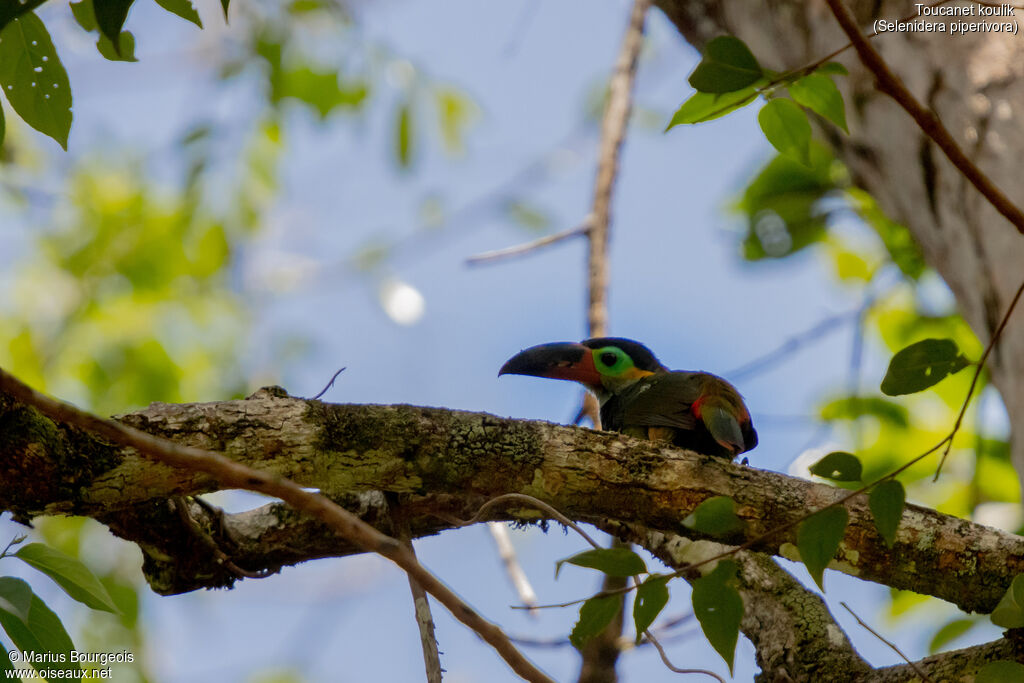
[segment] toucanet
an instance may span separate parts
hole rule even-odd
[[[730,459],[757,446],[757,437],[749,412],[737,390],[726,380],[706,372],[672,371],[665,367],[645,345],[625,338],[603,337],[579,342],[558,342],[539,345],[521,351],[502,366],[499,375],[516,374],[577,381],[596,395],[600,404],[600,417],[603,429],[665,442],[706,454]]]

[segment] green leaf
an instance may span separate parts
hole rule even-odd
[[[979,671],[974,680],[977,683],[1018,683],[1024,679],[1024,665],[1019,663],[1007,660],[1000,660],[985,664]]]
[[[691,86],[700,92],[713,93],[733,92],[751,85],[763,76],[763,72],[758,62],[742,40],[731,36],[720,36],[708,42],[701,61],[688,79]]]
[[[690,529],[713,536],[724,536],[740,530],[746,525],[736,514],[734,501],[729,496],[716,496],[707,499],[700,503],[682,522],[684,526]]]
[[[634,552],[627,548],[614,547],[610,548],[597,548],[582,552],[568,558],[556,562],[556,579],[563,564],[567,563],[582,567],[596,569],[610,576],[627,577],[647,572],[644,561]]]
[[[764,84],[765,79],[759,79],[754,84],[743,89],[727,93],[713,93],[697,92],[685,101],[674,114],[665,131],[681,124],[693,124],[713,120],[745,106],[755,100],[758,95],[758,88]]]
[[[1017,574],[1004,595],[990,616],[992,623],[1003,628],[1017,628],[1024,627],[1024,574]]]
[[[412,160],[413,135],[412,116],[411,107],[409,102],[403,102],[398,111],[398,115],[396,120],[395,139],[395,151],[397,160],[402,168],[408,168]]]
[[[951,620],[944,625],[935,633],[930,642],[928,648],[929,654],[936,654],[945,646],[956,639],[965,634],[978,624],[981,623],[979,620],[970,618],[956,618]]]
[[[66,150],[72,117],[71,108],[72,101],[69,81],[44,24],[34,13],[27,13],[6,26],[0,34],[0,86],[14,110],[33,128],[53,138]]]
[[[795,101],[834,123],[848,133],[843,98],[835,83],[828,76],[817,73],[813,73],[792,83],[788,87],[789,92]]]
[[[135,44],[135,40],[133,34],[129,31],[122,31],[119,35],[119,47],[115,48],[106,35],[100,35],[97,41],[97,48],[102,56],[111,61],[115,61],[134,62],[138,61],[134,54]]]
[[[788,99],[777,98],[768,102],[759,112],[758,119],[761,128],[769,142],[781,153],[800,162],[806,166],[810,166],[810,151],[811,127],[803,110]]]
[[[10,577],[0,577],[0,612],[6,613],[19,620],[24,622],[28,620],[31,607],[32,591],[28,584],[24,581]]]
[[[94,1],[93,8],[97,25],[101,33],[109,39],[118,50],[121,43],[119,37],[129,10],[135,0],[101,0],[97,6]]]
[[[633,606],[633,613],[637,642],[641,641],[644,633],[654,621],[666,605],[669,599],[669,591],[667,587],[669,577],[660,575],[651,575],[638,587]]]
[[[79,2],[73,2],[69,4],[73,15],[77,23],[86,31],[90,32],[98,28],[93,7],[93,0],[82,0]]]
[[[931,338],[914,343],[897,352],[893,357],[881,385],[881,392],[891,396],[902,395],[921,391],[936,384],[950,374],[954,374],[970,364],[969,360],[961,354],[956,342],[950,339],[937,339]]]
[[[108,592],[93,573],[80,561],[49,546],[39,543],[31,543],[21,547],[14,555],[34,568],[44,573],[56,582],[69,596],[93,609],[110,612],[115,614],[119,612]]]
[[[823,573],[826,566],[833,558],[843,537],[848,521],[848,511],[843,505],[823,509],[802,522],[798,530],[797,543],[801,559],[819,587],[823,590]]]
[[[837,451],[828,454],[809,468],[811,474],[841,482],[853,482],[860,481],[862,476],[862,465],[859,459],[854,455],[846,452]]]
[[[736,643],[738,639],[739,627],[744,611],[742,597],[733,585],[737,569],[736,563],[731,560],[721,560],[712,572],[693,582],[692,595],[693,611],[710,643],[726,662],[732,675]]]
[[[230,0],[221,0],[221,2],[226,24],[228,20],[228,12]]]
[[[191,0],[156,0],[157,4],[166,10],[184,19],[193,23],[200,28],[202,28],[202,23],[200,17]]]
[[[897,480],[891,479],[883,482],[874,488],[869,495],[869,506],[873,516],[876,528],[885,541],[888,547],[892,547],[895,540],[896,533],[902,517],[905,501],[905,491],[902,483]]]
[[[906,407],[896,402],[879,397],[850,396],[836,399],[825,404],[821,409],[820,413],[823,420],[855,420],[862,417],[874,417],[898,427],[909,427],[909,414]]]
[[[305,103],[314,109],[323,120],[337,108],[357,109],[368,96],[368,88],[364,82],[356,81],[343,87],[339,83],[339,76],[335,71],[314,69],[307,66],[301,66],[282,73],[274,82],[274,89],[271,99],[276,102],[284,98],[293,98]]]
[[[580,649],[591,639],[603,631],[617,615],[621,607],[622,597],[618,595],[596,596],[585,601],[581,607],[578,620],[569,636],[570,641],[576,648]]]
[[[72,642],[57,615],[52,612],[38,596],[34,595],[26,582],[10,577],[0,577],[0,597],[7,597],[10,602],[23,600],[26,593],[29,597],[29,607],[26,616],[7,610],[0,603],[0,624],[18,649],[24,651],[45,652],[64,655],[64,660],[59,667],[66,676],[67,671],[80,671],[79,664],[71,662],[70,653],[74,647]],[[41,662],[32,664],[38,670],[53,669],[52,663]]]
[[[3,643],[0,643],[0,673],[4,673],[4,680],[8,680],[7,672],[11,672],[15,671],[15,668],[11,662],[8,650],[4,647]],[[17,678],[11,678],[9,680],[21,680]]]
[[[0,105],[0,147],[1,149],[5,136],[5,126],[6,128],[5,116],[3,110],[2,105]]]
[[[840,63],[836,62],[830,62],[818,67],[814,72],[827,75],[841,75],[845,76],[849,74],[847,68]]]

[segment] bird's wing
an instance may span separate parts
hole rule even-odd
[[[691,410],[691,406],[701,395],[701,382],[698,373],[678,372],[658,373],[638,382],[622,396],[622,424],[628,426],[662,426],[690,430],[696,427],[697,421]]]

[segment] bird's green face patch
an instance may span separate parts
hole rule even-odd
[[[615,346],[606,346],[601,348],[592,350],[595,368],[603,375],[613,377],[627,376],[630,371],[634,369],[634,363],[628,354],[621,349]]]

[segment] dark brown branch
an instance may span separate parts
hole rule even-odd
[[[1001,214],[1015,226],[1018,231],[1024,234],[1024,214],[963,151],[937,115],[915,99],[898,76],[893,73],[878,52],[862,34],[853,17],[841,0],[826,0],[842,29],[851,40],[863,64],[874,74],[878,90],[891,97],[910,115],[925,134],[934,141],[953,164]]]
[[[385,535],[322,495],[308,492],[300,485],[279,475],[257,470],[234,461],[220,454],[156,437],[129,426],[93,415],[38,393],[9,374],[0,369],[0,393],[14,397],[59,423],[72,425],[139,452],[162,463],[192,472],[203,473],[225,487],[249,490],[279,498],[296,509],[319,519],[364,550],[382,555],[399,566],[450,611],[454,617],[470,628],[495,649],[515,672],[526,680],[551,683],[550,679],[519,652],[499,627],[485,620],[431,573],[421,566],[410,551],[395,539]]]

